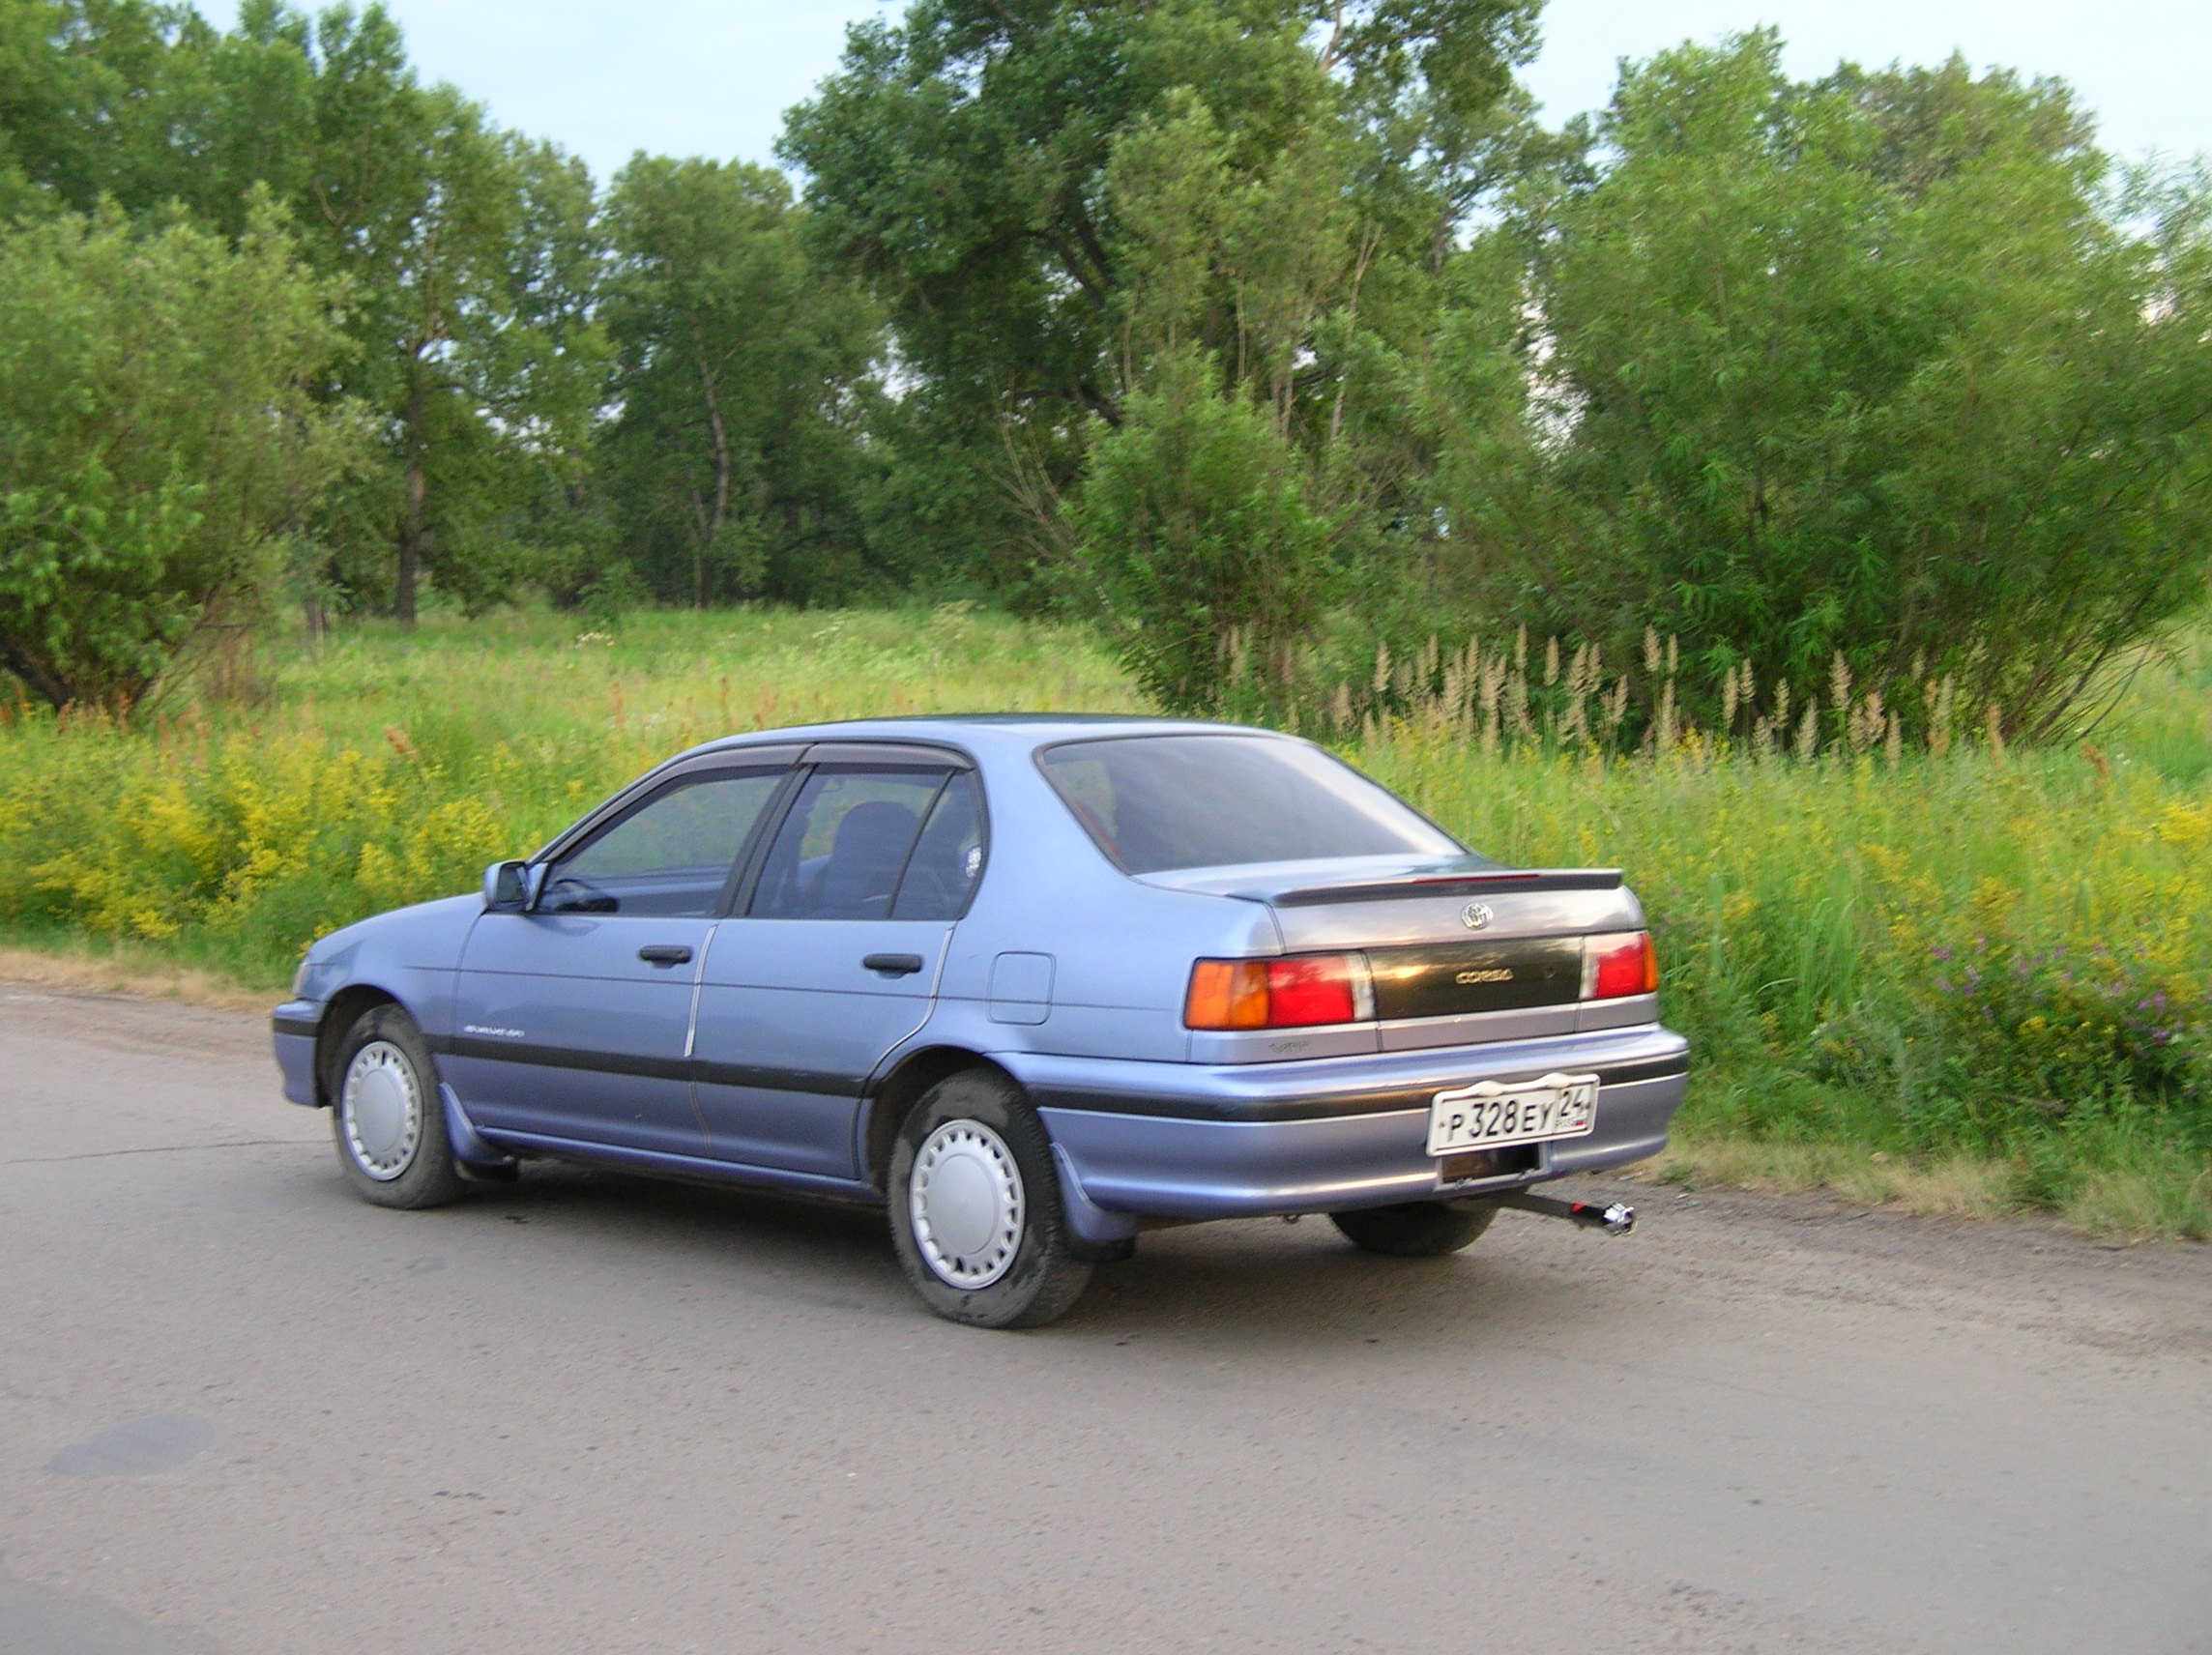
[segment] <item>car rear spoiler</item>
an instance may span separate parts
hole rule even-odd
[[[1277,907],[1303,907],[1354,902],[1497,895],[1537,891],[1615,890],[1624,884],[1621,869],[1510,869],[1493,873],[1459,873],[1328,886],[1307,886],[1268,892],[1266,898]]]

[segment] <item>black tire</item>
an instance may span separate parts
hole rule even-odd
[[[1490,1227],[1499,1209],[1494,1202],[1420,1202],[1333,1213],[1330,1219],[1347,1238],[1363,1251],[1396,1258],[1427,1258],[1456,1252],[1470,1244]]]
[[[458,1198],[465,1187],[453,1155],[434,1060],[419,1029],[399,1006],[386,1003],[362,1015],[340,1042],[332,1073],[334,1143],[347,1182],[361,1199],[384,1207],[416,1209],[445,1205]]]
[[[1092,1265],[1075,1255],[1048,1136],[1017,1086],[996,1070],[971,1069],[951,1075],[925,1093],[903,1122],[893,1145],[888,1180],[889,1224],[895,1250],[909,1282],[931,1310],[951,1321],[986,1328],[1032,1328],[1055,1321],[1071,1307],[1089,1283]],[[934,1222],[929,1196],[938,1193]]]

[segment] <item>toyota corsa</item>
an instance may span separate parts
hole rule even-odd
[[[1313,743],[1259,730],[1167,720],[1009,715],[853,723],[725,739],[668,760],[527,859],[487,869],[482,891],[371,917],[316,942],[273,1027],[287,1097],[332,1111],[337,1160],[362,1198],[389,1207],[428,1207],[538,1157],[881,1205],[905,1274],[933,1311],[982,1327],[1037,1325],[1065,1312],[1099,1261],[1126,1257],[1144,1229],[1225,1217],[1326,1213],[1354,1246],[1403,1258],[1464,1248],[1509,1204],[1622,1230],[1634,1215],[1533,1195],[1530,1186],[1652,1155],[1685,1093],[1687,1043],[1657,1023],[1657,965],[1640,906],[1615,871],[1516,869],[1488,860]]]

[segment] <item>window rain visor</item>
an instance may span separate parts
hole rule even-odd
[[[1055,745],[1039,754],[1042,767],[1064,801],[1105,854],[1128,874],[1327,858],[1385,856],[1457,857],[1464,848],[1387,792],[1319,749],[1294,740],[1234,734],[1192,734],[1095,740]]]

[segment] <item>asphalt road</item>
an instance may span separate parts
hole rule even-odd
[[[1353,1254],[1324,1222],[1237,1224],[1152,1234],[1058,1327],[1007,1336],[938,1323],[908,1297],[877,1218],[556,1170],[432,1214],[372,1210],[344,1192],[320,1117],[281,1103],[257,1019],[0,986],[0,1650],[46,1655],[690,1651],[2212,1651],[2212,1248],[2106,1249],[2034,1226],[1945,1226],[1816,1203],[1642,1190],[1644,1224],[1622,1241],[1511,1213],[1464,1256],[1407,1264]]]

